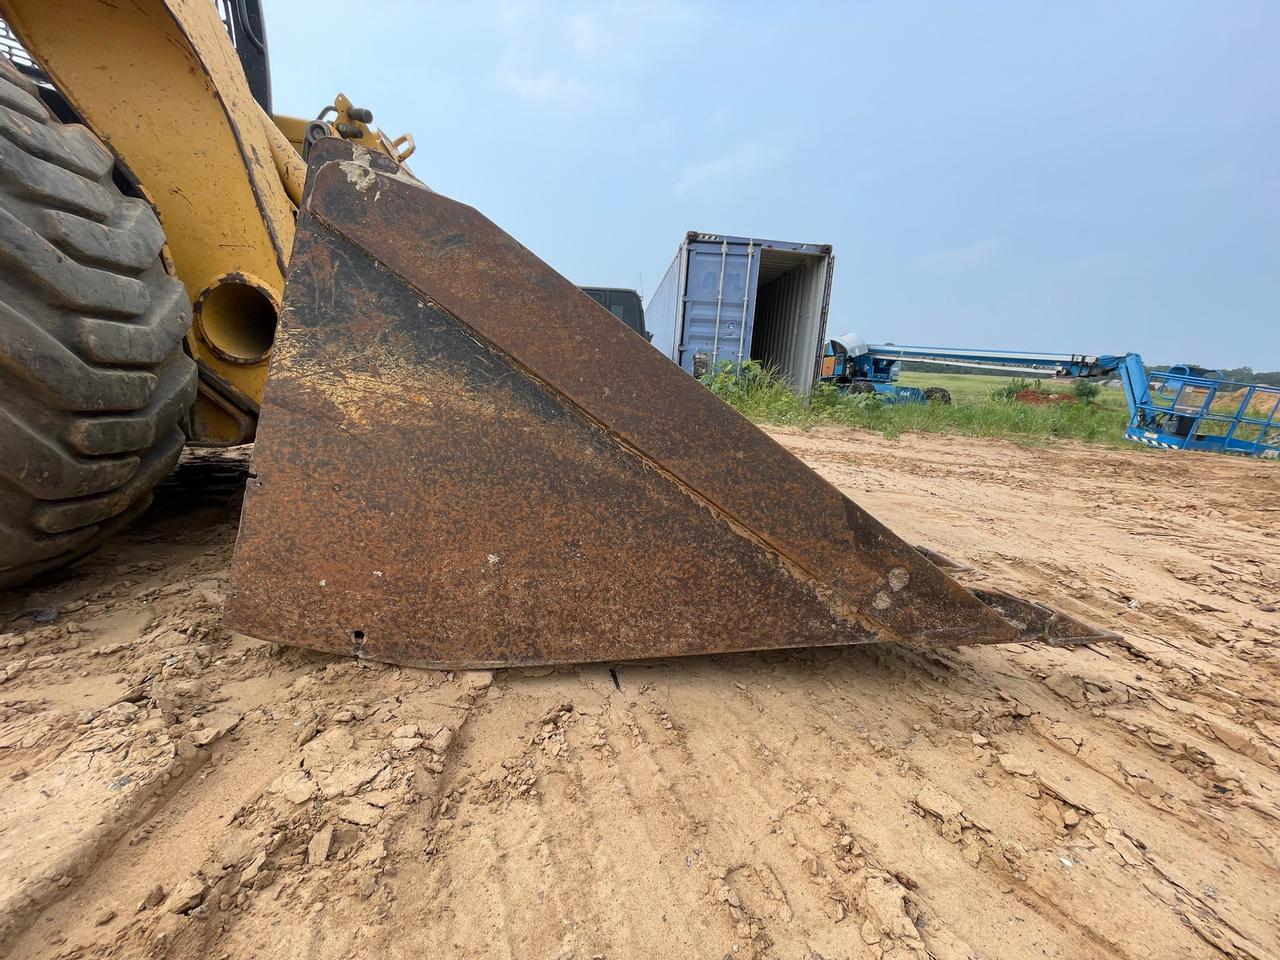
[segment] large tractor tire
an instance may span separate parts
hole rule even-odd
[[[44,107],[35,86],[0,56],[0,587],[12,586],[85,555],[148,506],[154,485],[173,469],[185,440],[179,423],[194,402],[197,372],[182,343],[192,317],[185,287],[167,272],[161,253],[165,235],[146,201],[124,195],[113,182],[113,156],[85,126],[58,123]]]
[[[927,388],[923,392],[923,397],[926,402],[948,405],[952,404],[952,397],[947,389],[940,387],[932,386]]]

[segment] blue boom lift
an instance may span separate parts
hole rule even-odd
[[[876,393],[891,402],[951,402],[950,394],[941,387],[919,388],[897,384],[902,361],[1044,377],[1089,378],[1118,378],[1124,388],[1131,419],[1125,433],[1127,439],[1152,446],[1177,449],[1196,449],[1280,458],[1280,387],[1224,380],[1220,372],[1187,365],[1175,366],[1167,371],[1148,374],[1140,354],[1100,356],[868,344],[851,335],[827,341],[820,379],[850,393]]]

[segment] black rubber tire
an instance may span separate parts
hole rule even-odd
[[[161,254],[165,235],[146,201],[126,196],[112,183],[113,156],[85,126],[56,122],[45,108],[34,85],[0,56],[0,587],[13,586],[85,555],[148,506],[153,488],[176,464],[185,440],[179,423],[194,402],[197,370],[182,346],[192,315],[185,287],[168,273]]]
[[[870,381],[864,380],[853,380],[848,387],[849,394],[870,394],[876,392],[874,387]]]
[[[929,387],[924,390],[923,396],[926,402],[934,402],[949,406],[952,402],[952,398],[949,392],[945,388],[937,387]]]

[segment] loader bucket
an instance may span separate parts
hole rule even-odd
[[[1104,634],[1004,594],[979,598],[926,559],[474,209],[434,193],[387,159],[336,140],[314,145],[234,558],[227,616],[229,627],[262,639],[403,664],[453,668],[578,662],[879,641],[956,644],[1041,639],[1081,642]]]

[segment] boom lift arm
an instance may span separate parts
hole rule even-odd
[[[875,392],[896,402],[919,402],[940,388],[924,389],[897,385],[902,361],[1033,376],[1088,379],[1117,377],[1123,386],[1130,416],[1125,438],[1151,446],[1231,452],[1270,457],[1280,456],[1280,388],[1224,380],[1219,372],[1189,365],[1172,366],[1168,371],[1148,373],[1142,357],[1134,352],[1116,355],[1045,353],[866,343],[852,334],[827,342],[821,379],[853,392]]]

